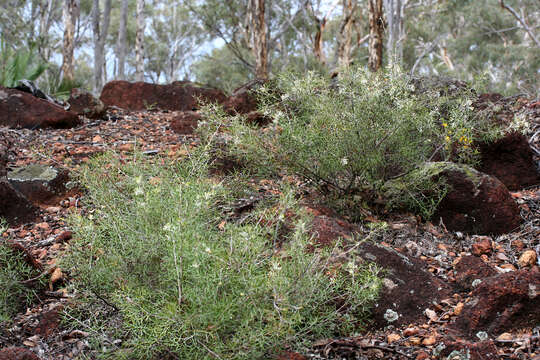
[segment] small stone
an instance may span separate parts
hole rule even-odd
[[[436,338],[437,337],[432,335],[427,337],[422,340],[422,344],[425,346],[429,346],[433,345],[437,342]]]
[[[459,315],[462,311],[464,307],[464,303],[463,302],[459,302],[455,307],[454,309],[454,313],[455,315]]]
[[[497,260],[502,261],[509,261],[509,259],[504,253],[500,252],[498,252],[495,257],[496,257]]]
[[[498,336],[497,339],[499,341],[508,341],[513,340],[513,338],[512,334],[505,332]]]
[[[438,320],[438,316],[437,316],[436,312],[430,309],[425,309],[424,313],[430,320],[434,321]]]
[[[481,236],[475,238],[476,242],[472,245],[471,250],[472,254],[477,255],[475,256],[480,256],[484,254],[488,254],[492,252],[492,247],[491,238],[487,236]]]
[[[512,271],[516,271],[515,265],[514,267],[512,264],[506,263],[508,264],[502,264],[499,268],[506,272]]]
[[[430,355],[424,351],[419,351],[416,355],[415,359],[418,360],[422,360],[429,359],[430,357]]]
[[[51,213],[57,213],[61,211],[61,207],[53,206],[45,208],[46,212]]]
[[[39,223],[35,225],[37,229],[43,230],[45,231],[50,229],[50,227],[48,223],[46,222],[43,222]]]
[[[520,268],[532,266],[536,263],[537,259],[537,256],[535,250],[526,250],[526,251],[522,253],[522,254],[518,260],[518,264]]]
[[[418,337],[412,337],[407,340],[413,345],[419,345],[421,343],[421,339]]]
[[[390,345],[391,344],[395,342],[400,340],[401,338],[401,336],[400,335],[396,333],[392,333],[387,336],[387,341]]]
[[[403,336],[408,337],[410,337],[414,335],[418,334],[419,330],[420,329],[412,327],[410,328],[406,328],[403,332]]]

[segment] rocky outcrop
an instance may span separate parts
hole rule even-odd
[[[101,118],[105,114],[106,110],[104,103],[100,100],[94,97],[91,93],[81,89],[73,88],[71,92],[68,102],[70,106],[70,110],[78,114],[92,119],[96,119]]]
[[[519,208],[506,187],[496,178],[475,170],[470,167],[447,162],[435,162],[425,164],[429,174],[435,178],[443,178],[448,187],[448,193],[441,202],[435,215],[435,219],[441,218],[448,229],[454,231],[461,231],[476,234],[505,234],[517,229],[521,223]]]
[[[25,167],[16,169],[7,173],[7,178],[10,184],[30,201],[35,204],[44,205],[55,205],[60,197],[68,191],[66,185],[69,180],[68,170],[60,170],[49,166],[37,164],[32,164]]]
[[[100,99],[106,106],[116,106],[126,110],[137,111],[156,109],[174,111],[193,111],[199,109],[201,102],[212,102],[222,104],[226,101],[227,97],[222,91],[217,89],[203,86],[190,82],[184,81],[179,81],[164,85],[153,84],[142,82],[113,81],[106,84],[103,89],[101,94]]]
[[[13,128],[27,128],[31,129],[52,127],[53,128],[69,128],[78,125],[80,121],[76,113],[69,111],[65,111],[61,106],[36,97],[28,93],[14,89],[5,88],[0,86],[0,126],[5,126]]]
[[[194,133],[194,131],[197,127],[201,117],[197,112],[191,111],[186,111],[179,114],[172,119],[170,124],[170,128],[176,133],[183,135],[190,135]]]
[[[477,332],[484,331],[491,335],[496,336],[507,330],[535,326],[540,323],[540,272],[537,268],[532,270],[522,270],[500,274],[484,279],[475,289],[472,294],[472,299],[464,308],[454,325],[459,331],[473,338]]]

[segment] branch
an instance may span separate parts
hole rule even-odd
[[[500,2],[501,7],[511,13],[518,21],[523,27],[529,35],[534,42],[535,42],[536,46],[540,48],[540,41],[537,39],[532,30],[526,23],[522,17],[520,17],[518,13],[510,6],[505,4],[503,0],[498,1]]]

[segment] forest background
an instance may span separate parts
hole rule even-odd
[[[416,75],[434,74],[469,80],[481,74],[488,80],[491,90],[507,94],[521,93],[533,97],[538,96],[540,75],[540,8],[535,0],[228,0],[0,0],[0,69],[4,85],[9,85],[5,75],[14,60],[19,61],[19,77],[39,73],[38,85],[51,94],[61,94],[73,87],[84,87],[98,94],[105,83],[114,79],[167,83],[178,80],[189,80],[218,87],[228,92],[254,78],[266,78],[285,70],[304,72],[312,70],[329,75],[352,64],[369,66],[373,70],[392,64],[399,64],[403,70]]]

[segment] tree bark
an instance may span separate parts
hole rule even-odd
[[[378,71],[382,67],[383,44],[383,35],[384,25],[382,0],[369,0],[369,26],[370,30],[369,49],[368,47],[369,53],[368,67],[374,72]]]
[[[265,0],[249,0],[249,6],[251,21],[251,37],[252,49],[255,60],[255,75],[257,79],[268,79],[268,65],[267,32],[267,27],[265,19]]]
[[[94,47],[94,91],[96,95],[100,92],[103,85],[103,68],[105,64],[104,49],[106,37],[107,37],[110,20],[111,0],[106,0],[103,15],[103,29],[100,28],[101,22],[101,16],[99,4],[99,0],[93,0],[92,18]]]
[[[63,16],[65,31],[64,29],[63,48],[63,60],[62,69],[63,79],[69,82],[73,82],[74,78],[74,49],[75,45],[74,40],[75,27],[79,14],[79,0],[64,0]]]
[[[392,64],[396,63],[400,64],[402,60],[403,54],[404,27],[403,15],[405,6],[408,0],[385,0],[384,5],[388,25],[387,28],[387,48],[389,63]]]
[[[127,45],[127,22],[128,4],[128,0],[122,0],[121,9],[121,13],[120,17],[118,39],[117,44],[118,74],[118,78],[122,80],[126,79],[125,68]]]
[[[353,31],[355,20],[355,13],[357,5],[355,0],[343,0],[343,19],[341,24],[339,36],[338,41],[338,66],[343,68],[349,66],[351,62],[351,55],[352,43]]]
[[[144,35],[145,25],[144,10],[145,0],[137,0],[136,17],[137,21],[136,40],[136,50],[135,48],[136,56],[136,66],[135,77],[136,81],[144,81]]]

